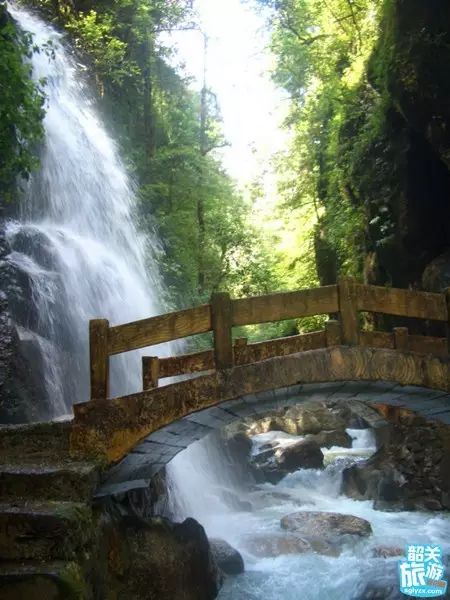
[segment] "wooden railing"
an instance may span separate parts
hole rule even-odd
[[[209,304],[112,327],[106,319],[90,321],[91,400],[108,398],[109,356],[207,332],[213,332],[214,347],[210,350],[166,358],[143,357],[143,389],[156,388],[161,378],[217,369],[222,370],[278,356],[343,344],[378,347],[448,356],[450,345],[450,296],[449,292],[440,294],[359,284],[350,278],[343,278],[335,285],[233,300],[228,293],[214,293]],[[243,338],[232,341],[232,327],[302,318],[317,315],[337,316],[327,321],[325,330],[250,344]],[[447,324],[447,336],[441,338],[409,334],[406,327],[395,327],[392,332],[361,331],[359,312],[369,312],[443,322]]]

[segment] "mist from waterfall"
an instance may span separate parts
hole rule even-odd
[[[276,484],[255,482],[248,471],[246,486],[235,476],[242,464],[229,461],[223,447],[211,435],[193,444],[174,458],[166,467],[169,496],[169,515],[179,520],[192,516],[204,526],[209,538],[222,538],[240,552],[245,562],[245,573],[227,577],[217,600],[324,600],[358,600],[378,597],[382,595],[363,595],[368,582],[389,591],[398,580],[397,572],[399,556],[384,558],[376,555],[377,548],[392,547],[403,549],[412,539],[442,546],[444,554],[450,552],[450,521],[446,513],[397,511],[389,512],[374,509],[372,501],[357,501],[341,494],[342,470],[375,452],[375,436],[372,430],[346,429],[353,441],[352,448],[323,448],[325,469],[300,469],[287,475]],[[345,542],[340,556],[309,552],[301,553],[282,543],[290,535],[280,527],[281,518],[298,511],[320,511],[354,515],[370,522],[373,531],[372,536]],[[303,437],[272,431],[252,437],[252,453],[259,454],[271,444],[281,447],[297,443]],[[389,598],[399,598],[394,589]]]
[[[72,403],[88,400],[88,320],[107,317],[112,325],[148,317],[161,311],[162,285],[156,261],[161,250],[156,237],[144,238],[136,226],[136,199],[134,187],[119,156],[118,151],[95,108],[93,99],[83,79],[82,72],[63,36],[33,13],[12,4],[7,8],[21,28],[32,33],[34,43],[40,46],[50,41],[54,50],[53,58],[43,51],[32,55],[33,78],[37,81],[44,78],[46,95],[45,140],[40,153],[41,167],[25,182],[20,220],[7,224],[7,239],[12,250],[8,260],[29,279],[32,309],[25,327],[20,330],[23,338],[34,340],[43,358],[48,406],[42,406],[42,417],[50,418],[69,413]],[[140,385],[139,352],[112,358],[111,379],[111,395],[117,395],[139,390]]]

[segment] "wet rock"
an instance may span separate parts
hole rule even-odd
[[[299,536],[290,534],[268,533],[266,534],[257,534],[247,537],[244,543],[245,549],[253,555],[259,557],[274,557],[289,554],[299,554],[313,551],[311,544],[307,541]]]
[[[23,423],[29,421],[44,420],[50,418],[52,414],[49,406],[44,383],[43,362],[42,352],[36,342],[29,337],[22,340],[24,331],[18,325],[22,320],[24,324],[37,319],[37,315],[32,316],[31,295],[31,284],[28,278],[7,259],[11,250],[6,240],[4,230],[0,222],[0,423]]]
[[[422,277],[422,284],[425,290],[439,293],[445,291],[450,285],[450,250],[448,250],[434,259],[425,267]]]
[[[236,575],[245,571],[244,562],[240,553],[227,542],[224,539],[212,538],[210,540],[211,551],[220,569],[227,575]]]
[[[80,566],[74,562],[55,561],[51,563],[28,561],[26,562],[3,562],[0,566],[0,597],[4,600],[68,600],[68,598],[91,598],[91,591],[85,579],[85,574]]]
[[[350,598],[352,600],[403,600],[407,597],[399,591],[399,581],[397,568],[397,564],[383,563],[382,569],[372,569],[368,580],[361,582],[358,592]]]
[[[332,546],[338,546],[347,540],[349,536],[355,538],[366,537],[372,534],[372,529],[369,522],[356,516],[337,513],[300,511],[286,516],[281,519],[281,527],[297,534],[312,544],[315,542],[329,544]]]
[[[251,458],[251,462],[256,465],[260,465],[262,466],[270,462],[275,462],[275,454],[277,447],[276,445],[272,446],[273,447],[263,449],[259,452],[254,454]]]
[[[277,463],[281,469],[288,472],[292,472],[301,469],[318,469],[323,468],[323,460],[324,456],[319,445],[315,440],[310,439],[306,439],[297,443],[277,451],[275,454]]]
[[[345,430],[346,423],[341,409],[329,406],[325,403],[311,403],[298,405],[275,411],[271,414],[250,424],[248,428],[248,434],[254,435],[271,431],[281,431],[293,435],[297,435],[316,434],[322,431]]]
[[[248,432],[251,436],[269,432],[272,431],[279,431],[294,435],[297,435],[296,428],[290,426],[284,416],[284,410],[280,410],[274,412],[259,420],[254,422],[249,425]]]
[[[320,447],[332,448],[331,447],[335,446],[347,448],[352,448],[352,439],[350,435],[344,430],[335,430],[333,431],[323,431],[317,434],[313,435],[307,436],[307,440],[308,439],[314,440]]]
[[[374,499],[374,508],[381,510],[429,510],[438,511],[444,509],[450,488],[450,460],[447,455],[450,448],[450,427],[439,423],[432,423],[414,414],[401,414],[393,425],[389,440],[369,459],[353,465],[343,471],[342,490],[347,496],[360,500]]]
[[[372,552],[372,556],[378,558],[388,558],[398,556],[404,556],[404,549],[399,547],[389,546],[384,546],[382,545],[374,547]]]
[[[246,433],[242,431],[238,431],[238,432],[231,436],[226,440],[227,447],[230,454],[235,460],[239,461],[248,457],[251,451],[252,447],[252,441]]]
[[[56,252],[54,246],[47,235],[38,228],[32,225],[22,225],[12,237],[11,242],[11,247],[12,251],[23,254],[28,256],[44,269],[51,271],[58,270],[59,266]]]
[[[303,498],[296,493],[295,495],[279,492],[274,487],[270,492],[266,487],[262,490],[254,491],[251,497],[253,509],[258,510],[268,507],[282,504],[287,502],[291,505],[302,507],[306,505],[312,505],[314,504],[313,500],[307,498]]]
[[[270,483],[273,485],[275,485],[281,481],[288,473],[288,472],[281,469],[275,464],[269,465],[255,466],[252,470],[252,474],[255,480],[260,483]]]
[[[312,405],[307,405],[290,407],[285,413],[283,418],[287,428],[283,429],[289,433],[300,435],[309,434],[316,434],[326,430],[345,430],[345,422],[340,415],[333,411],[325,405],[320,403]]]
[[[323,460],[324,456],[317,442],[311,439],[305,439],[286,447],[277,447],[266,450],[252,457],[251,464],[256,481],[266,481],[273,484],[277,483],[288,474],[296,471],[300,469],[316,469],[323,468]]]
[[[217,595],[222,582],[222,577],[212,553],[203,527],[193,519],[187,519],[182,523],[172,523],[165,519],[151,519],[133,527],[111,528],[107,549],[108,569],[107,592],[121,598],[133,598],[133,600],[213,600]]]

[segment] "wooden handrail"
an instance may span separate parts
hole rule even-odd
[[[233,301],[233,325],[238,326],[286,320],[311,316],[336,313],[338,309],[338,297],[336,285],[315,288],[239,299]]]
[[[388,288],[370,285],[355,284],[356,290],[356,302],[358,310],[398,316],[408,317],[448,322],[448,312],[445,294],[434,293],[393,288]]]
[[[145,319],[110,328],[108,340],[108,353],[112,355],[174,340],[211,331],[211,320],[210,305],[204,305]]]
[[[327,343],[327,332],[323,330],[304,334],[274,339],[266,341],[248,344],[246,338],[241,338],[235,341],[233,348],[234,364],[239,365],[247,364],[273,357],[286,355],[308,350],[316,349],[332,345],[332,343]],[[164,378],[207,371],[216,369],[213,349],[169,357],[159,358],[159,378]],[[154,357],[143,357],[143,370],[148,380]]]
[[[343,278],[335,285],[232,300],[228,293],[215,293],[208,304],[111,327],[105,318],[90,321],[90,351],[91,399],[108,398],[109,356],[211,331],[214,337],[214,349],[201,352],[166,358],[152,357],[143,361],[144,387],[157,386],[159,378],[214,369],[228,369],[237,364],[246,364],[272,357],[341,344],[379,347],[440,355],[450,353],[450,292],[440,294],[360,284],[349,278]],[[339,316],[338,320],[328,321],[325,330],[248,345],[243,341],[232,346],[232,327],[285,320],[326,314]],[[392,333],[360,331],[358,314],[362,311],[444,322],[449,323],[447,339],[409,335],[407,328],[396,328]]]

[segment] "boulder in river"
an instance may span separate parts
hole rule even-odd
[[[323,460],[324,456],[319,445],[315,440],[309,439],[305,439],[279,450],[275,451],[276,460],[279,466],[284,470],[288,472],[292,472],[301,469],[319,469],[323,467]]]
[[[345,430],[345,422],[341,416],[323,403],[315,403],[307,405],[300,405],[291,407],[285,412],[284,417],[285,422],[289,425],[290,433],[296,433],[297,435],[316,434],[322,431],[341,430]]]
[[[238,431],[226,439],[226,445],[229,453],[232,458],[237,461],[241,461],[247,458],[251,451],[252,445],[252,441],[244,431]]]
[[[219,568],[227,575],[236,575],[245,571],[244,562],[240,553],[225,540],[217,538],[210,538],[209,543],[210,543],[211,551]]]
[[[303,439],[295,443],[286,447],[275,447],[269,448],[258,454],[252,458],[251,463],[256,480],[262,479],[265,481],[276,484],[285,476],[300,469],[318,469],[323,468],[323,462],[324,456],[318,443],[312,439]]]
[[[450,427],[439,423],[432,423],[412,413],[408,414],[401,413],[393,426],[388,440],[378,451],[367,460],[353,465],[343,471],[342,491],[349,497],[360,500],[374,499],[374,508],[381,510],[439,510],[450,508],[449,496],[450,490]]]
[[[212,600],[216,597],[221,586],[223,577],[217,565],[203,527],[191,517],[181,523],[172,523],[166,519],[157,518],[136,523],[136,526],[111,527],[108,544],[108,574],[107,589],[102,597],[111,594],[119,598],[131,598],[135,600]]]
[[[271,431],[281,431],[293,435],[317,434],[323,431],[330,431],[337,430],[344,431],[346,426],[346,422],[340,409],[329,406],[323,402],[316,402],[312,403],[305,403],[275,411],[263,418],[253,422],[248,425],[248,431],[250,435],[254,435]]]
[[[287,530],[299,535],[310,543],[316,542],[334,545],[339,545],[346,540],[348,536],[360,538],[367,537],[373,532],[369,522],[356,516],[345,514],[314,511],[299,511],[286,516],[281,519],[281,527]],[[321,551],[318,547],[317,551]]]
[[[388,558],[396,556],[404,556],[404,549],[399,547],[391,546],[380,545],[375,547],[374,547],[372,552],[372,556],[378,558]]]
[[[313,440],[321,447],[330,448],[334,446],[346,448],[352,448],[352,437],[344,430],[332,430],[330,431],[321,431],[320,433],[312,435],[308,435],[306,439],[309,440]]]
[[[253,555],[258,557],[267,558],[276,557],[281,555],[292,554],[301,554],[313,550],[310,543],[299,536],[288,533],[281,533],[275,532],[273,533],[262,533],[248,536],[244,541],[245,549]]]

